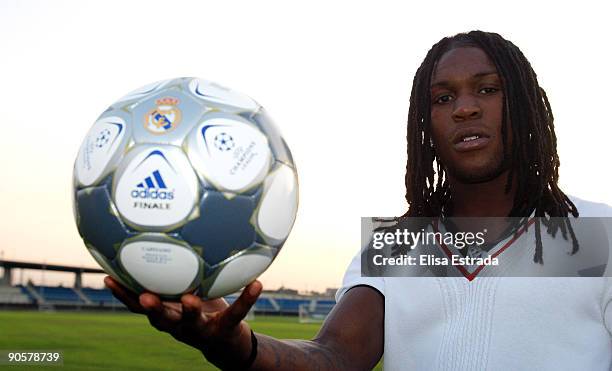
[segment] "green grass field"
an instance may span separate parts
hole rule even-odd
[[[150,326],[146,317],[129,313],[47,312],[25,311],[0,311],[0,350],[62,350],[64,357],[64,365],[58,368],[65,370],[216,370],[217,368],[208,363],[198,351],[174,340],[169,334],[159,332]],[[255,331],[283,339],[308,339],[314,337],[321,324],[299,324],[296,317],[269,317],[257,316],[250,323]],[[0,368],[25,370],[36,369],[55,369],[48,366],[0,366]]]

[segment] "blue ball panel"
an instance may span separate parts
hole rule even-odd
[[[227,258],[234,252],[248,248],[255,241],[255,230],[249,221],[255,208],[255,201],[250,197],[236,196],[229,200],[220,193],[215,191],[205,191],[200,204],[200,216],[183,227],[181,234],[184,240],[192,245],[201,247],[204,260],[210,266],[217,264]]]
[[[111,211],[111,200],[107,188],[102,186],[89,188],[78,191],[76,196],[77,212],[79,216],[78,230],[84,240],[95,248],[108,259],[114,259],[116,254],[116,249],[128,235],[128,233],[120,221]]]

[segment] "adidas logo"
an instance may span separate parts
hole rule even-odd
[[[145,180],[137,185],[138,188],[156,188],[165,189],[167,188],[163,179],[159,171],[155,170],[152,174],[152,178],[151,176],[146,177]],[[154,185],[156,181],[157,185]]]
[[[148,199],[171,200],[174,198],[174,194],[173,190],[169,191],[167,190],[168,188],[159,170],[154,170],[152,175],[145,178],[144,181],[137,184],[135,189],[131,191],[132,198]]]

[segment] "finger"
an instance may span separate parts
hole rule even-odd
[[[198,297],[190,294],[182,295],[181,302],[183,315],[180,324],[178,334],[183,334],[188,336],[193,335],[197,337],[207,336],[210,332],[207,326],[209,318],[206,314],[202,300]]]
[[[238,325],[246,316],[251,308],[254,304],[261,293],[262,289],[262,284],[256,280],[245,287],[238,299],[234,302],[221,314],[220,323],[222,328],[229,328]]]
[[[139,297],[139,301],[141,306],[148,312],[161,312],[163,307],[161,300],[157,295],[151,293],[145,292],[147,293],[142,293]]]
[[[133,293],[124,287],[110,276],[106,276],[104,279],[104,283],[111,291],[114,296],[124,304],[128,307],[129,310],[135,313],[143,314],[145,313],[144,308],[140,305],[137,294]]]
[[[160,297],[156,294],[148,292],[145,292],[139,296],[139,302],[145,311],[152,311],[164,313],[162,312],[166,311],[172,313],[181,313],[181,304],[176,302],[162,301]],[[173,316],[176,314],[170,314]]]
[[[162,302],[158,295],[150,293],[142,293],[139,298],[141,305],[148,314],[152,314],[160,317],[165,320],[172,322],[175,322],[181,319],[181,311],[180,304],[167,302]]]
[[[139,296],[139,301],[145,312],[152,326],[161,331],[170,332],[176,324],[181,318],[181,314],[176,305],[172,307],[171,303],[164,303],[157,295],[150,293],[144,293]]]
[[[202,317],[203,306],[201,299],[193,295],[189,294],[184,294],[181,298],[182,309],[183,315],[182,321],[187,322],[195,322]]]

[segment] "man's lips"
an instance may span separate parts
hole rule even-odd
[[[480,149],[486,146],[490,142],[490,138],[486,137],[478,137],[480,138],[473,139],[466,141],[462,141],[454,144],[454,149],[459,152],[463,152],[468,151]]]
[[[491,139],[489,135],[483,130],[479,128],[474,127],[470,128],[463,128],[458,130],[454,135],[452,141],[453,147],[456,151],[461,152],[476,150],[480,149],[484,147],[489,143]]]

